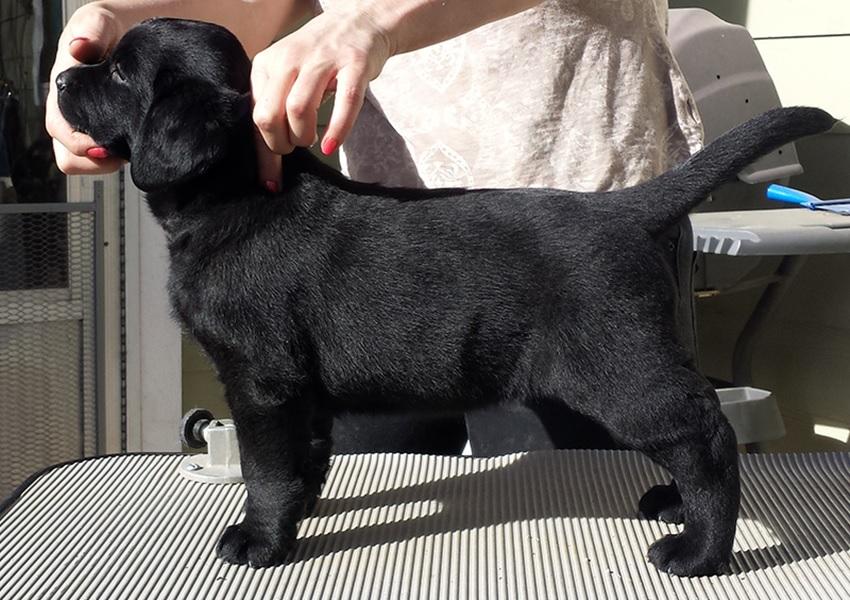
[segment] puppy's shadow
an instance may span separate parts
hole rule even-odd
[[[384,455],[379,467],[372,464],[370,473],[349,472],[347,480],[366,478],[373,485],[391,489],[357,496],[350,495],[343,481],[332,478],[310,518],[302,523],[301,536],[293,559],[297,562],[342,551],[412,540],[420,537],[539,519],[636,519],[637,500],[652,484],[669,482],[666,472],[637,453],[609,451],[588,453],[581,451],[559,452],[546,451],[489,460],[487,468],[473,473],[470,460],[459,457],[426,462],[411,455]],[[733,573],[744,573],[843,551],[850,551],[850,531],[815,536],[804,532],[821,532],[831,501],[814,475],[809,486],[795,485],[794,492],[805,498],[784,499],[794,503],[793,520],[766,509],[764,472],[753,476],[744,469],[744,496],[739,523],[737,548],[731,568]],[[345,463],[340,470],[356,469],[359,457],[347,456],[334,459]],[[428,482],[416,484],[405,483],[416,470]],[[662,532],[678,530],[674,527],[662,526]],[[647,545],[660,535],[647,537]]]

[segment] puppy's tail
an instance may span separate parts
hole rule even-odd
[[[664,231],[682,218],[720,185],[730,180],[744,168],[760,157],[796,139],[829,130],[837,122],[830,114],[820,109],[807,107],[791,107],[771,110],[738,126],[721,136],[680,166],[654,179],[632,189],[626,198],[641,205],[634,207],[639,210],[646,229],[651,232]]]

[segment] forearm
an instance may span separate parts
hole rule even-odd
[[[125,31],[142,20],[153,17],[170,17],[200,20],[216,23],[229,29],[239,38],[251,58],[273,41],[275,37],[307,15],[313,6],[309,0],[101,0],[87,5],[87,9],[105,10],[115,17],[121,29]]]
[[[488,23],[516,14],[539,4],[542,0],[347,0],[338,0],[339,7],[354,8],[370,15],[380,29],[386,32],[392,55],[413,51],[460,35]]]

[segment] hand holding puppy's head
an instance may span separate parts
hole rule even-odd
[[[242,122],[250,123],[250,62],[238,40],[226,29],[208,23],[170,19],[152,19],[142,23],[127,32],[108,56],[101,63],[71,67],[57,76],[58,101],[61,112],[71,126],[88,134],[110,154],[130,160],[133,182],[144,191],[160,190],[201,177],[226,158],[230,137]]]

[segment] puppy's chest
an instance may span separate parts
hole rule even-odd
[[[257,317],[250,314],[250,304],[244,296],[244,285],[218,273],[209,268],[191,268],[178,263],[172,265],[168,286],[170,299],[175,315],[187,330],[196,337],[207,336],[223,337],[232,336],[236,330],[245,328],[245,321]]]
[[[212,353],[245,356],[269,351],[283,344],[290,335],[290,307],[285,294],[258,269],[225,260],[212,260],[207,265],[191,264],[187,265],[173,260],[169,280],[169,295],[175,316],[190,334]]]
[[[210,288],[206,293],[196,285],[172,276],[169,282],[169,296],[174,315],[188,332],[197,338],[204,334],[209,335],[212,331],[221,329],[224,320],[215,314],[222,312],[215,307],[219,293],[215,288]]]

